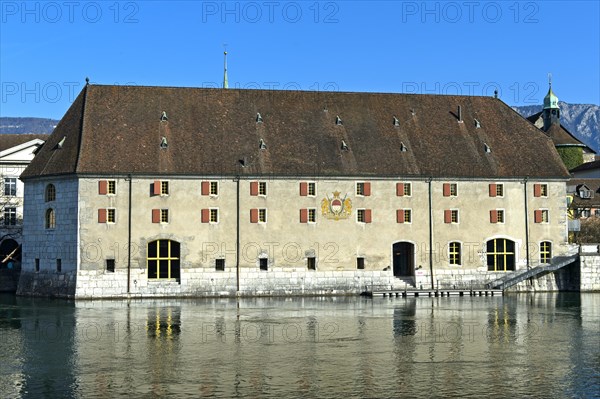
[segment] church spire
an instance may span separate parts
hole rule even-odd
[[[223,88],[226,89],[228,88],[228,84],[227,67],[227,51],[224,51],[224,75],[223,84]]]
[[[547,95],[544,97],[542,114],[544,123],[543,130],[546,131],[550,128],[551,125],[556,124],[560,125],[560,111],[558,103],[558,98],[552,90],[552,78],[551,74],[548,75],[549,83],[549,89]]]

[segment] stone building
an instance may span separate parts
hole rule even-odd
[[[0,193],[0,291],[16,291],[16,281],[21,262],[22,222],[23,214],[23,201],[24,189],[19,177],[22,172],[34,157],[35,153],[43,144],[48,135],[42,134],[0,134],[0,181],[2,185]]]
[[[76,297],[263,295],[357,293],[373,287],[471,286],[484,284],[504,273],[548,262],[566,251],[566,182],[569,176],[550,138],[497,98],[461,96],[243,90],[86,85],[22,177],[25,184],[25,241],[19,293]]]

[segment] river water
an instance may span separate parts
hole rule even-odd
[[[0,398],[11,398],[216,397],[271,398],[424,397],[491,397],[587,398],[600,397],[600,294],[555,293],[551,294],[512,294],[501,297],[386,298],[336,297],[332,298],[174,299],[122,301],[75,301],[22,298],[6,295],[0,295]]]

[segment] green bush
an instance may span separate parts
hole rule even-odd
[[[583,162],[583,152],[581,147],[558,147],[557,150],[562,160],[566,167],[570,170],[582,164]]]

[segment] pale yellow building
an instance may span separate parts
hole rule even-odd
[[[497,98],[458,96],[208,89],[87,85],[24,174],[26,224],[20,293],[77,297],[150,296],[283,295],[354,293],[381,287],[481,286],[502,274],[544,263],[567,251],[566,182],[569,176],[550,138]]]

